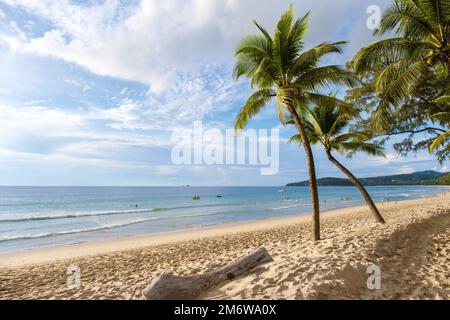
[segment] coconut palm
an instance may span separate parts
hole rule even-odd
[[[305,119],[303,119],[309,141],[313,144],[321,144],[325,150],[329,160],[351,180],[360,191],[364,199],[377,221],[381,223],[385,222],[383,218],[366,189],[354,175],[332,155],[332,151],[346,154],[350,157],[356,152],[360,151],[372,155],[380,156],[383,155],[383,149],[378,145],[373,143],[367,142],[371,136],[366,132],[352,132],[346,131],[351,120],[355,117],[355,113],[343,113],[334,103],[328,103],[314,106],[306,115]],[[294,135],[289,141],[302,143],[299,135]],[[288,120],[288,124],[292,124],[292,120]]]
[[[383,128],[390,120],[390,108],[394,107],[407,97],[412,95],[425,78],[431,74],[443,79],[447,78],[450,64],[450,0],[396,0],[384,11],[379,28],[373,34],[378,35],[383,35],[387,33],[394,33],[395,37],[387,38],[370,44],[360,49],[349,64],[358,74],[363,74],[369,71],[375,71],[374,88],[380,99],[379,106],[374,114],[375,128]]]
[[[334,98],[318,93],[320,88],[343,83],[348,81],[348,72],[335,65],[319,66],[321,58],[330,53],[341,53],[341,46],[346,42],[322,43],[307,51],[302,51],[304,45],[302,41],[308,28],[309,13],[294,21],[293,7],[291,3],[288,10],[282,15],[277,24],[273,37],[257,22],[253,21],[260,34],[243,37],[236,48],[236,64],[234,70],[235,80],[244,77],[251,79],[251,87],[257,89],[250,96],[236,117],[235,128],[239,130],[244,128],[250,119],[255,115],[275,97],[279,118],[283,119],[285,113],[290,114],[301,137],[306,154],[312,202],[313,210],[313,232],[315,241],[320,239],[319,200],[313,156],[310,145],[302,120],[298,112],[303,112],[311,102],[321,103],[332,100],[344,109],[347,104]],[[298,103],[299,109],[294,108]]]

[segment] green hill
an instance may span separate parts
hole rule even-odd
[[[450,174],[446,174],[448,175],[442,177],[435,180],[436,181],[438,185],[450,185]]]
[[[450,185],[450,173],[441,173],[431,170],[426,171],[416,172],[409,174],[403,174],[384,176],[371,177],[359,179],[363,185],[370,186],[395,185]],[[317,179],[318,186],[354,186],[350,180],[344,178],[328,177]],[[285,186],[309,186],[308,180],[294,183],[289,183]]]

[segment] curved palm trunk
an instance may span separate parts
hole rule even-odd
[[[326,152],[329,160],[345,174],[346,174],[351,181],[357,186],[361,193],[367,205],[368,205],[377,221],[381,223],[385,223],[385,221],[367,191],[357,178],[347,169],[336,159],[332,156],[330,150],[327,150]]]
[[[313,210],[313,232],[315,241],[320,240],[320,216],[319,197],[318,193],[316,177],[314,159],[309,140],[306,133],[303,122],[302,122],[293,106],[289,104],[287,104],[288,111],[290,112],[294,120],[296,126],[299,132],[305,151],[307,160],[309,180]]]

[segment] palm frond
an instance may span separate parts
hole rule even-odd
[[[290,70],[290,67],[299,54],[303,47],[303,43],[302,41],[308,28],[310,12],[307,12],[304,16],[296,20],[296,22],[294,23],[288,36],[288,42],[286,48],[287,52],[286,53],[287,60],[286,62]]]
[[[277,66],[278,71],[280,75],[285,73],[289,59],[288,55],[290,53],[288,49],[289,43],[289,35],[292,29],[293,22],[294,16],[293,11],[293,7],[292,2],[288,10],[284,13],[282,15],[277,24],[276,30],[273,39],[273,57],[274,61]]]
[[[309,91],[302,93],[306,100],[315,105],[321,106],[336,106],[341,114],[345,114],[355,117],[359,116],[359,112],[352,104],[332,96]]]
[[[387,129],[388,129],[390,125],[393,121],[393,117],[392,106],[387,99],[381,99],[376,109],[371,113],[370,118],[370,122],[371,128],[377,132],[382,132]]]
[[[435,151],[437,149],[445,144],[450,138],[450,130],[440,135],[432,141],[433,142],[429,145],[428,149],[430,153]]]
[[[243,76],[244,76],[248,78],[252,77],[253,75],[259,67],[259,63],[256,60],[249,57],[245,55],[239,55],[236,57],[236,61],[235,66],[233,72],[233,78],[237,80],[238,79]]]
[[[396,34],[401,34],[408,38],[426,39],[435,31],[426,14],[425,15],[420,6],[412,0],[395,0],[384,12],[380,23],[380,27],[375,32],[376,35],[382,35],[388,32],[392,31]]]
[[[302,145],[302,141],[300,135],[298,134],[296,134],[292,136],[288,141],[289,144],[299,143],[297,144]]]
[[[363,152],[369,155],[374,156],[384,156],[384,151],[382,147],[380,145],[363,141],[357,140],[351,140],[353,141],[344,142],[340,143],[340,147],[342,151],[350,151],[350,156],[354,154],[352,153],[359,152]]]
[[[271,60],[267,58],[263,58],[256,69],[253,72],[251,78],[251,86],[253,89],[256,85],[260,88],[272,88],[276,80],[275,71],[272,64],[271,65]]]
[[[414,93],[423,80],[428,71],[427,66],[424,61],[417,61],[411,65],[401,60],[392,64],[381,72],[376,78],[375,81],[376,90],[382,93],[382,97],[388,100],[392,103],[395,104],[401,101],[405,98]]]
[[[435,25],[449,23],[450,13],[450,2],[445,0],[421,0],[420,3],[423,9],[422,9],[427,16],[431,18]]]
[[[256,21],[255,24],[259,29],[263,35],[251,35],[242,38],[236,49],[236,64],[233,73],[233,77],[237,79],[244,76],[252,79],[251,86],[253,87],[258,85],[263,88],[270,88],[273,84],[276,78],[277,69],[273,63],[272,54],[272,40],[266,30],[261,27]]]
[[[333,96],[329,96],[329,100],[324,103],[315,102],[314,107],[307,110],[306,115],[303,120],[308,137],[311,143],[315,144],[320,142],[327,151],[335,150],[350,157],[357,152],[364,152],[372,155],[383,156],[383,149],[379,144],[375,143],[369,142],[372,138],[372,134],[367,131],[343,131],[348,127],[351,120],[354,119],[355,114],[342,113],[339,106],[339,99]],[[290,138],[290,143],[299,142],[299,136],[297,135]],[[292,117],[286,123],[293,124]]]
[[[235,129],[243,129],[247,125],[248,121],[260,111],[270,100],[275,94],[274,90],[268,89],[263,89],[255,92],[250,96],[245,104],[238,114],[235,120]]]
[[[434,100],[435,103],[450,103],[450,96],[448,95],[444,95],[446,96],[442,96]]]
[[[317,65],[324,56],[331,53],[342,53],[342,46],[348,42],[342,41],[331,43],[324,42],[300,54],[293,63],[290,73],[291,76],[296,76],[304,72],[306,72],[317,66]]]
[[[270,35],[267,30],[263,27],[255,20],[253,20],[253,24],[257,27],[266,39],[267,42],[271,44],[272,44],[272,39]]]
[[[268,41],[266,37],[259,35],[250,35],[242,38],[237,47],[235,53],[236,56],[242,54],[244,54],[250,57],[254,57],[256,59],[261,59],[265,57],[270,58],[272,50],[272,43]]]
[[[369,139],[369,137],[363,132],[346,132],[342,134],[340,134],[338,135],[333,137],[333,144],[334,142],[337,146],[338,145],[343,142],[347,142],[349,140],[353,140],[364,141]]]
[[[356,80],[353,77],[352,73],[336,65],[328,65],[311,69],[302,74],[295,80],[294,84],[300,86],[305,89],[315,91],[320,89],[329,88],[333,86],[340,85],[346,85],[350,87],[354,85]]]
[[[440,61],[435,62],[433,66],[432,67],[436,75],[436,78],[443,81],[448,78],[450,70],[449,69],[449,64],[439,60]],[[450,34],[450,26],[449,28],[449,36]]]
[[[440,122],[445,125],[450,126],[450,112],[437,112],[439,113],[435,113],[430,116],[430,120],[433,122],[437,121]]]
[[[357,73],[361,73],[370,70],[378,69],[380,67],[390,64],[406,57],[409,57],[411,61],[413,58],[421,55],[422,50],[428,48],[429,44],[419,41],[414,41],[400,37],[384,39],[369,44],[361,48],[355,55],[350,63],[351,68]]]

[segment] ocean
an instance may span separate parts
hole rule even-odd
[[[309,187],[0,187],[0,254],[42,247],[98,241],[174,231],[245,221],[309,213],[311,209]],[[425,197],[445,191],[446,187],[424,186],[381,186],[367,188],[375,201],[397,201]],[[358,189],[354,187],[319,187],[321,210],[325,210],[362,204],[363,202]],[[200,200],[192,200],[197,194]]]

